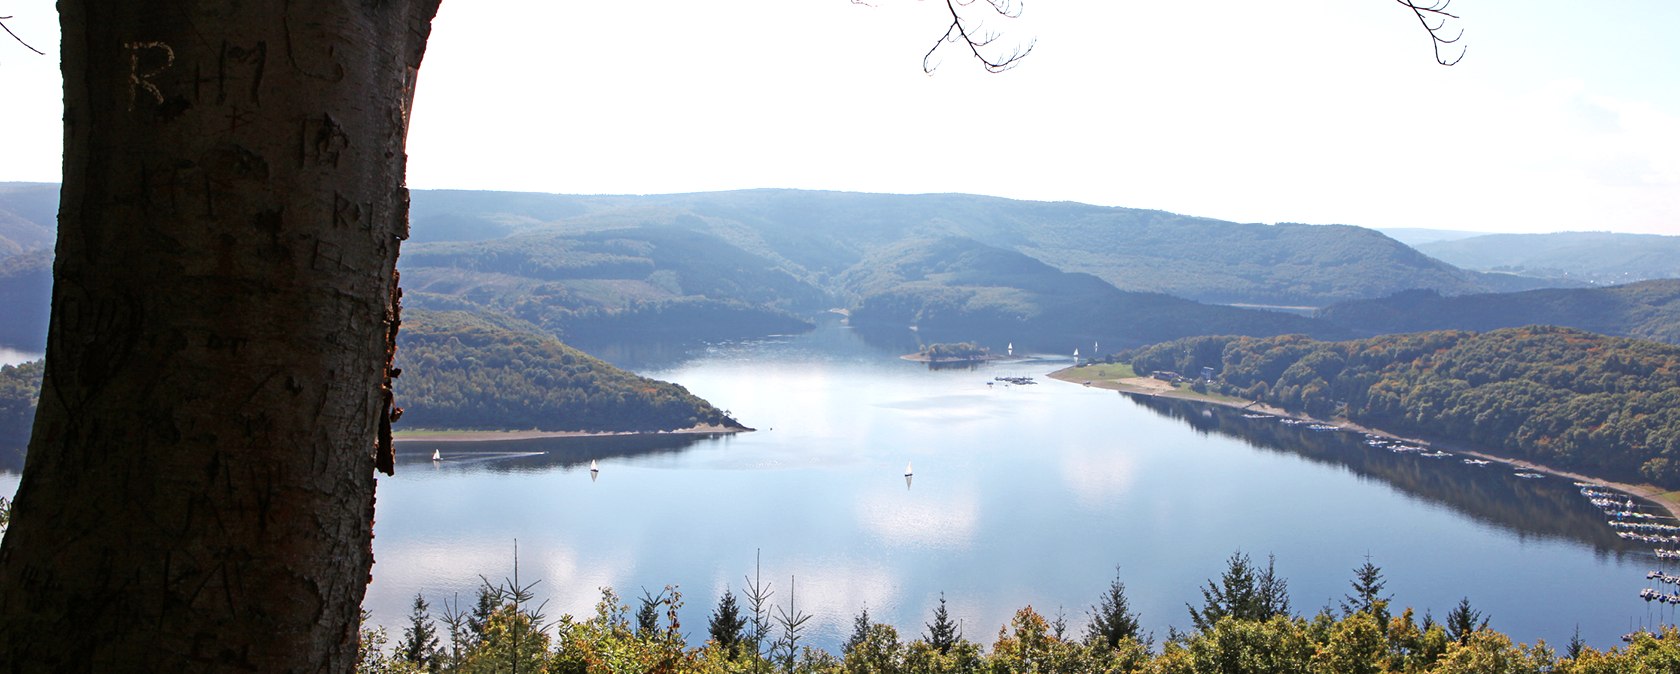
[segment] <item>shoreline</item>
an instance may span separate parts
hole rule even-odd
[[[1496,462],[1512,468],[1585,482],[1612,489],[1654,504],[1675,519],[1680,520],[1680,504],[1665,497],[1671,491],[1649,484],[1632,484],[1557,468],[1527,460],[1503,456],[1447,442],[1430,441],[1400,436],[1377,429],[1368,428],[1345,419],[1326,420],[1291,412],[1256,401],[1239,400],[1226,401],[1194,393],[1186,393],[1170,384],[1147,377],[1136,377],[1121,379],[1083,379],[1068,375],[1075,368],[1069,367],[1049,373],[1047,377],[1061,381],[1117,391],[1124,394],[1171,398],[1197,403],[1218,405],[1336,426],[1343,429],[1443,449],[1484,460]]]
[[[473,430],[417,429],[399,431],[393,434],[393,441],[456,442],[504,441],[554,438],[579,438],[648,435],[711,434],[729,434],[755,431],[750,427],[731,427],[716,425],[699,425],[681,429],[654,431],[550,431],[528,430]]]

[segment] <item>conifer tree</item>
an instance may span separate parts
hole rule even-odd
[[[777,606],[776,622],[781,628],[781,634],[772,645],[772,659],[778,662],[785,671],[792,671],[799,652],[799,642],[803,636],[805,625],[811,617],[798,609],[795,600],[795,579],[790,577],[787,609]]]
[[[1125,585],[1120,581],[1118,567],[1115,578],[1097,604],[1088,610],[1091,620],[1087,627],[1086,641],[1090,644],[1105,644],[1111,648],[1117,647],[1122,639],[1128,638],[1141,641],[1141,625],[1138,616],[1131,612],[1125,592]]]
[[[951,620],[948,611],[945,597],[942,591],[940,596],[939,603],[933,614],[933,622],[924,624],[929,632],[923,635],[923,640],[942,654],[949,654],[951,649],[962,637],[960,627]]]
[[[852,633],[842,647],[842,655],[848,654],[857,648],[867,637],[871,622],[866,604],[854,618],[854,624]]]
[[[660,613],[659,606],[665,601],[666,597],[664,591],[655,596],[644,587],[642,596],[637,614],[637,627],[636,632],[638,636],[649,636],[655,634],[659,628],[659,617]]]
[[[1231,616],[1240,620],[1263,621],[1277,615],[1287,615],[1290,610],[1287,592],[1287,582],[1275,574],[1275,557],[1269,556],[1267,569],[1257,573],[1249,556],[1239,551],[1229,558],[1226,571],[1217,583],[1211,580],[1203,590],[1204,604],[1201,610],[1187,604],[1192,621],[1198,630],[1207,631],[1222,617]]]
[[[476,602],[466,620],[471,639],[471,643],[475,644],[479,643],[484,639],[487,625],[492,615],[502,602],[501,590],[486,579],[481,578],[482,582],[478,590]]]
[[[741,614],[737,600],[730,590],[726,588],[725,592],[720,599],[717,607],[711,615],[708,626],[710,639],[721,647],[732,661],[737,657],[740,645],[744,639],[744,633],[747,623],[746,617]]]
[[[1257,610],[1252,619],[1263,620],[1279,615],[1288,616],[1291,610],[1288,594],[1288,581],[1275,573],[1275,555],[1268,554],[1268,565],[1259,577]]]
[[[398,644],[398,654],[405,661],[419,665],[427,671],[438,672],[441,665],[439,661],[440,641],[436,627],[429,613],[429,606],[422,594],[416,593],[410,616],[410,626],[404,630],[403,640]]]
[[[1580,633],[1579,624],[1577,624],[1570,640],[1567,645],[1565,653],[1568,659],[1574,660],[1580,657],[1586,648],[1586,644],[1582,638]]]
[[[753,645],[754,662],[758,665],[763,664],[764,641],[769,636],[771,623],[770,602],[774,593],[770,583],[763,581],[761,577],[761,553],[755,553],[755,574],[746,580],[745,596],[750,614],[749,631],[748,635]],[[755,665],[754,672],[759,669]]]
[[[1389,618],[1388,606],[1393,596],[1381,596],[1386,583],[1382,576],[1381,568],[1373,564],[1367,556],[1365,563],[1355,570],[1355,577],[1351,584],[1355,594],[1345,596],[1340,605],[1345,616],[1358,612],[1367,612],[1377,619],[1379,625],[1386,625]]]
[[[1488,628],[1489,620],[1481,611],[1473,609],[1467,597],[1463,597],[1459,603],[1448,615],[1445,626],[1449,638],[1461,644],[1466,643],[1472,633]]]

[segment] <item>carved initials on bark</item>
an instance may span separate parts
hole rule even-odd
[[[223,41],[218,60],[218,90],[216,103],[227,103],[230,80],[248,79],[249,84],[245,91],[249,103],[256,105],[261,104],[259,91],[266,63],[267,45],[266,41],[258,41],[254,47],[248,48]]]
[[[342,152],[350,146],[350,138],[331,115],[307,118],[303,123],[300,150],[300,162],[306,165],[312,161],[315,165],[337,167]]]
[[[165,98],[161,89],[151,80],[170,68],[173,64],[175,56],[173,49],[165,43],[157,41],[150,42],[129,42],[124,45],[129,53],[130,66],[129,111],[134,110],[139,91],[143,89],[153,97],[158,104],[162,104]],[[149,68],[142,74],[142,52],[155,51],[161,54],[163,61],[161,65]]]
[[[361,203],[353,202],[346,198],[341,193],[334,192],[333,223],[335,227],[347,227],[353,224],[359,226],[363,229],[369,229],[372,223],[369,218],[365,217],[366,210]]]

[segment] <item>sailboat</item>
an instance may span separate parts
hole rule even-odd
[[[441,461],[441,453],[439,449],[434,449],[434,452],[431,458],[432,461]]]
[[[590,471],[593,473],[598,473],[599,469],[598,464],[596,460],[591,460]]]
[[[1007,344],[1007,354],[1012,357],[1013,354],[1013,345],[1012,341]]]
[[[909,461],[907,463],[904,474],[907,478],[913,475],[912,465]]]

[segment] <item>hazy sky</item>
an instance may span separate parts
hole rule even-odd
[[[1438,67],[1416,18],[1392,0],[1171,0],[1027,0],[1021,20],[989,20],[1006,41],[1036,41],[1035,52],[1010,73],[988,75],[962,53],[947,46],[934,76],[921,73],[921,55],[944,30],[944,3],[927,0],[877,0],[869,7],[842,0],[444,0],[422,73],[410,137],[410,186],[580,193],[652,193],[770,187],[911,193],[956,192],[1149,208],[1229,219],[1503,231],[1609,230],[1680,235],[1680,7],[1674,0],[1456,0],[1469,53],[1457,67]],[[60,161],[56,26],[52,0],[0,1],[9,25],[51,55],[40,57],[0,42],[1,180],[57,181]]]

